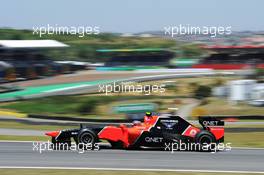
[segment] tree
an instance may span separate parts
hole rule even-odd
[[[210,97],[212,92],[212,90],[210,86],[201,85],[195,90],[194,95],[194,97],[198,99],[202,99],[208,97]]]
[[[88,114],[95,111],[97,104],[98,106],[98,101],[95,99],[90,99],[81,104],[78,108],[78,112],[82,114]]]

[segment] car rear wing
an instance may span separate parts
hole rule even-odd
[[[205,116],[207,117],[199,117],[199,122],[203,127],[204,129],[212,127],[223,127],[224,125],[224,121],[222,120],[220,120],[215,117],[211,117],[207,116],[209,117]]]

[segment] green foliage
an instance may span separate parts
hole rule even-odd
[[[81,114],[87,114],[91,113],[95,111],[97,104],[98,106],[99,101],[95,99],[89,99],[80,105],[79,106],[77,109],[77,111]]]
[[[261,68],[257,69],[256,68],[256,73],[257,77],[263,77],[264,75],[264,69],[259,69]]]
[[[69,116],[79,115],[88,116],[85,114],[92,114],[96,113],[101,109],[96,107],[100,106],[104,106],[109,105],[114,102],[119,102],[131,100],[134,103],[139,100],[150,100],[157,97],[151,95],[147,96],[143,95],[144,96],[92,96],[75,95],[71,96],[60,96],[46,97],[35,99],[19,101],[12,103],[0,104],[0,108],[5,109],[9,109],[24,113],[33,114],[41,114]],[[163,97],[159,97],[160,100],[165,99],[171,98],[171,99],[176,97],[172,96],[165,96]],[[106,115],[109,114],[109,111],[103,111]]]
[[[1,105],[1,108],[6,108],[19,111],[24,113],[39,114],[64,114],[62,115],[69,114],[89,114],[95,111],[97,106],[101,104],[107,104],[116,100],[119,97],[113,96],[59,96],[54,96],[52,97],[47,97],[36,99],[22,101],[18,101],[18,102],[5,105]]]
[[[213,81],[215,82],[211,85],[215,87],[224,85],[224,83],[225,83],[223,79],[219,78],[217,78]]]
[[[202,99],[208,97],[210,97],[212,92],[212,90],[210,86],[201,85],[199,86],[198,86],[194,93],[194,97],[198,99]]]
[[[187,45],[182,45],[180,48],[180,49],[182,52],[182,56],[192,58],[198,58],[202,56],[204,52],[205,51],[198,46],[200,45],[194,44],[185,44]]]

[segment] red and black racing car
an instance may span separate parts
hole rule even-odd
[[[71,144],[71,138],[73,138],[77,145],[80,143],[93,145],[103,140],[107,140],[111,144],[113,148],[136,149],[144,147],[153,148],[160,148],[165,146],[165,143],[180,141],[184,143],[197,143],[202,145],[205,144],[216,144],[220,143],[224,141],[224,121],[222,121],[212,117],[203,117],[199,118],[199,123],[203,126],[200,128],[195,126],[189,123],[189,122],[178,116],[153,116],[148,112],[144,118],[144,122],[136,122],[130,125],[121,124],[119,125],[108,125],[104,124],[96,125],[81,125],[81,127],[77,129],[71,129],[67,130],[55,131],[44,133],[47,135],[52,137],[52,144],[62,143]]]

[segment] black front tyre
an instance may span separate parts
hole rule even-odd
[[[63,141],[56,141],[55,138],[52,138],[52,142],[51,140],[52,143],[51,148],[54,150],[69,150],[71,146],[71,140],[69,139],[67,139]]]
[[[93,131],[87,130],[83,131],[79,131],[81,132],[79,133],[77,139],[77,143],[79,147],[79,148],[83,148],[84,144],[87,148],[87,149],[91,148],[92,149],[94,148],[95,144],[98,140],[97,136],[96,135]]]

